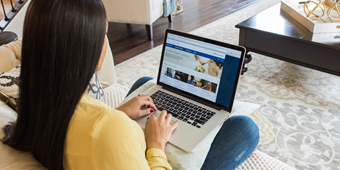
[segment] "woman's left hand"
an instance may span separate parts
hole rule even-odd
[[[134,119],[142,116],[147,115],[157,110],[157,109],[149,95],[140,95],[142,96],[137,96],[133,98],[124,104],[117,108],[115,109],[122,111],[128,115],[131,119]],[[141,110],[141,108],[144,104],[147,108],[148,109]]]

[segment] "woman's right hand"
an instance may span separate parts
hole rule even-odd
[[[161,116],[157,117],[153,114],[150,116],[146,122],[145,129],[145,135],[147,147],[148,149],[153,148],[157,148],[162,150],[165,151],[165,145],[169,140],[171,136],[173,131],[177,128],[179,122],[175,121],[171,126],[170,124],[170,120],[171,122],[172,115],[167,113],[164,109],[160,115]]]
[[[195,59],[198,60],[201,58],[197,55],[194,55]]]

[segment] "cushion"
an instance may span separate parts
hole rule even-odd
[[[261,105],[254,103],[244,102],[235,100],[233,106],[231,114],[232,116],[239,115],[244,115],[246,116],[252,113],[258,109]]]
[[[20,68],[21,66],[19,65],[7,72],[4,72],[0,73],[0,93],[7,97],[9,104],[13,107],[11,108],[16,108],[18,97],[19,99],[19,84]]]
[[[20,64],[21,58],[21,40],[20,40],[4,45],[0,46],[0,72],[7,72],[12,69],[16,66]]]
[[[19,98],[19,80],[21,64],[17,66],[8,72],[4,72],[0,73],[0,93],[6,97],[7,97],[8,101],[8,103],[13,107],[11,108],[16,108],[17,102]],[[88,95],[93,98],[103,101],[104,93],[104,92],[99,79],[96,73],[95,73],[91,79],[89,84],[88,87]]]
[[[0,131],[0,135],[3,135],[2,127],[3,127],[11,121],[15,121],[16,119],[16,115],[18,114],[5,103],[6,102],[0,101],[0,126],[1,130]],[[2,136],[0,136],[0,139],[2,139]]]
[[[151,0],[152,2],[152,10],[153,10],[161,6],[162,8],[163,6],[163,0]]]
[[[116,83],[116,73],[114,67],[114,62],[110,46],[108,45],[107,51],[102,65],[101,70],[100,70],[96,73],[100,81],[102,86],[104,89],[110,86],[111,85]]]
[[[37,170],[44,169],[44,167],[37,162],[32,156],[30,153],[29,153],[18,151],[14,149],[9,146],[4,144],[0,141],[0,169],[3,170],[15,170],[19,169],[32,170]],[[15,121],[16,119],[16,112],[9,107],[8,107],[6,103],[0,100],[0,139],[4,138],[4,133],[2,129],[2,128],[10,122]]]
[[[257,150],[253,152],[249,158],[238,167],[237,166],[236,170],[297,170],[297,169],[290,166],[289,165],[282,162],[260,151]]]
[[[104,89],[104,103],[105,103],[112,108],[117,108],[120,103],[124,100],[129,90],[127,87],[121,85],[116,83]]]
[[[176,10],[175,0],[165,0],[163,6],[163,10],[164,8],[163,13],[164,11],[163,16],[166,17],[167,17],[171,14]]]
[[[96,72],[91,79],[89,84],[88,87],[88,96],[93,98],[96,99],[103,101],[104,96],[104,92],[99,79],[98,78]]]

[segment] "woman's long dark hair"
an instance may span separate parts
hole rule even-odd
[[[215,63],[219,68],[220,69],[223,67],[224,63],[222,62],[218,62],[220,61],[213,60]]]
[[[16,122],[3,127],[6,135],[2,140],[2,142],[18,150],[29,152],[43,165],[49,169],[63,169],[63,155],[66,135],[69,123],[76,107],[86,89],[89,82],[94,73],[100,57],[105,36],[106,26],[106,14],[104,6],[100,0],[32,0],[27,11],[24,26],[22,48],[22,58],[20,78],[20,101],[18,105],[18,117]]]

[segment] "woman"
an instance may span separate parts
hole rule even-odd
[[[223,64],[222,62],[219,62],[212,59],[210,59],[205,62],[202,61],[198,55],[195,55],[195,59],[200,62],[200,63],[203,67],[205,71],[204,73],[205,73],[211,76],[220,78],[222,70]]]
[[[212,88],[212,83],[211,82],[207,82],[207,84],[201,88],[204,89],[210,92],[211,92],[215,93],[214,92]]]
[[[2,142],[18,150],[29,152],[44,166],[49,169],[94,169],[98,170],[115,169],[171,169],[164,153],[165,146],[178,123],[170,125],[171,115],[163,111],[159,117],[153,115],[148,119],[144,133],[137,123],[131,119],[149,114],[157,109],[149,96],[138,96],[116,109],[111,109],[100,101],[87,96],[87,86],[95,71],[100,70],[106,52],[107,44],[105,33],[107,26],[104,6],[100,0],[60,0],[50,1],[32,0],[26,14],[22,46],[22,63],[20,81],[20,101],[18,107],[18,117],[16,122],[4,127],[5,135]],[[217,135],[202,169],[221,166],[221,168],[236,167],[245,160],[256,146],[258,141],[258,130],[256,125],[249,119],[237,117],[228,119],[228,125],[222,127],[221,133]],[[143,78],[135,83],[130,92],[145,82],[149,78]],[[148,105],[148,109],[140,110],[142,105]],[[238,133],[242,133],[242,137],[248,140],[240,140]],[[225,137],[236,136],[226,141]],[[216,152],[224,150],[228,154]],[[227,159],[220,163],[221,158]],[[241,148],[239,143],[244,144]]]

